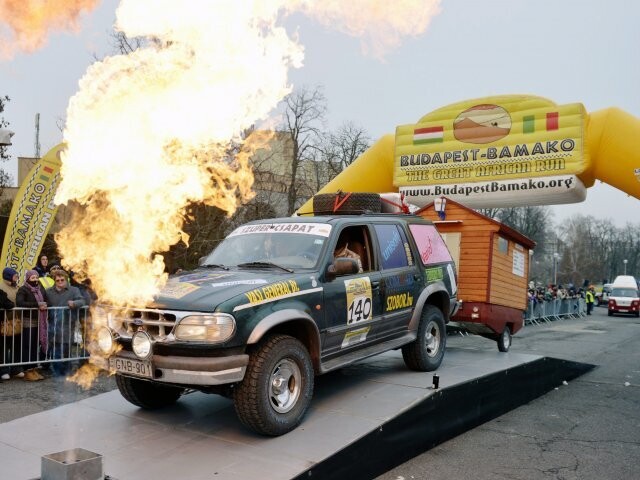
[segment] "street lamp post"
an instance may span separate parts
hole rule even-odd
[[[624,268],[624,275],[626,275],[627,271],[627,266],[628,260],[626,259],[623,260]]]
[[[559,255],[557,252],[554,252],[553,256],[554,260],[553,262],[554,272],[554,285],[557,285],[557,267]]]

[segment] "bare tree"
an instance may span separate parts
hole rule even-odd
[[[302,88],[289,94],[284,100],[285,111],[282,129],[290,138],[292,147],[290,168],[287,174],[289,180],[287,194],[287,215],[293,214],[301,201],[305,200],[304,196],[299,194],[308,186],[308,179],[304,178],[305,169],[301,167],[305,161],[311,161],[315,158],[317,149],[322,140],[321,131],[326,111],[326,99],[319,87],[312,90]]]
[[[321,159],[326,162],[329,176],[328,182],[350,165],[371,146],[371,139],[365,130],[351,122],[346,122],[338,128],[336,132],[328,135],[322,145]]]
[[[4,168],[0,168],[0,197],[2,197],[4,193],[4,189],[11,186],[12,180],[11,176]],[[0,161],[5,162],[11,158],[7,151],[7,146],[0,146]],[[0,114],[3,113],[6,103],[10,101],[10,97],[6,96],[0,96]],[[11,202],[5,202],[0,207],[1,211],[11,211]],[[4,119],[4,117],[0,116],[0,129],[9,126],[9,122]]]

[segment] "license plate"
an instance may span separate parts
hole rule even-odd
[[[132,359],[113,357],[109,359],[109,366],[118,372],[128,374],[149,378],[153,378],[151,362]]]

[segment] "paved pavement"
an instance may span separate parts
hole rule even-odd
[[[563,320],[540,326],[528,326],[514,337],[512,352],[529,353],[594,364],[598,367],[586,374],[525,405],[442,444],[380,476],[377,480],[408,480],[412,479],[449,480],[455,479],[566,480],[612,479],[621,480],[640,478],[640,319],[633,317],[608,317],[604,308],[596,308],[593,315],[584,319]],[[449,345],[462,346],[471,349],[494,349],[495,343],[479,337],[450,337]]]

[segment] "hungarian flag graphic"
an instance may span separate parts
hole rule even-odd
[[[414,130],[413,141],[414,145],[420,144],[439,143],[443,142],[443,126],[436,126],[438,127],[419,128]]]

